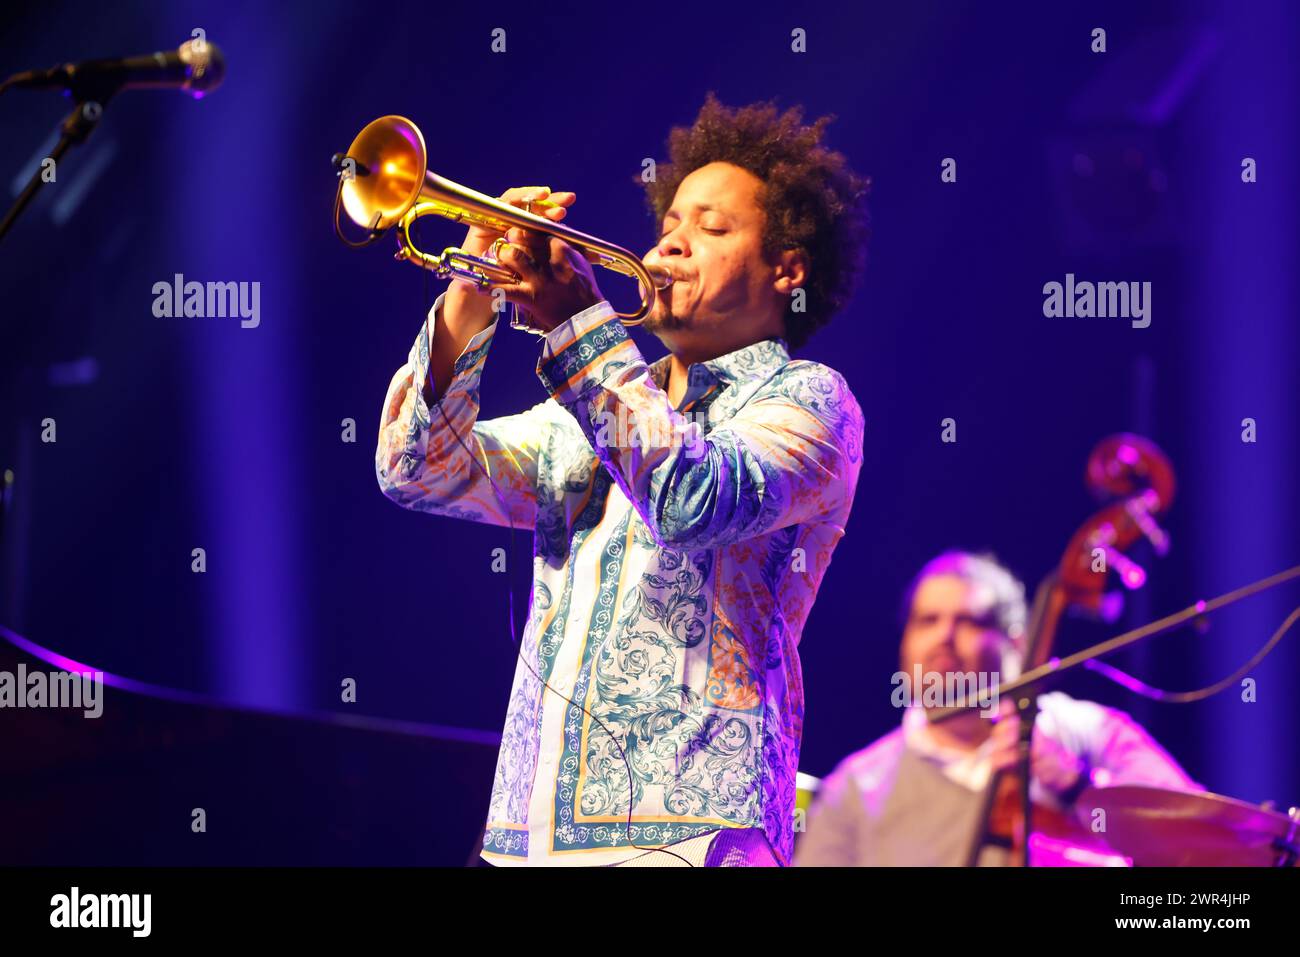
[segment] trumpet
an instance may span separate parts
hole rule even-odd
[[[641,303],[634,312],[617,314],[626,326],[639,325],[653,309],[657,295],[671,285],[672,276],[661,267],[649,266],[629,250],[549,220],[532,212],[532,208],[554,205],[535,200],[526,210],[473,190],[429,171],[424,136],[411,120],[391,114],[375,120],[363,128],[345,153],[333,157],[339,178],[334,211],[334,227],[341,240],[351,246],[366,246],[395,226],[398,248],[394,258],[421,266],[442,278],[453,278],[486,290],[497,284],[517,284],[521,276],[496,258],[503,239],[496,240],[486,255],[475,255],[453,246],[436,255],[419,250],[411,236],[412,224],[422,216],[435,215],[457,222],[504,232],[514,226],[550,235],[578,248],[591,263],[639,280]],[[339,218],[340,205],[350,220],[369,231],[369,237],[356,243],[342,233]]]

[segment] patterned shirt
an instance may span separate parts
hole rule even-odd
[[[849,514],[862,459],[863,417],[842,376],[812,361],[792,360],[782,339],[767,339],[688,368],[686,394],[675,409],[664,392],[669,356],[649,365],[606,301],[576,315],[547,334],[536,371],[551,398],[520,414],[478,422],[479,383],[496,322],[468,341],[440,403],[457,439],[431,400],[428,347],[441,296],[387,391],[375,463],[380,488],[393,502],[420,512],[534,529],[532,593],[492,791],[482,856],[493,863],[605,865],[722,828],[753,828],[764,833],[780,863],[788,864],[792,853],[796,773],[804,713],[798,646],[802,629]],[[545,694],[533,670],[556,692]]]

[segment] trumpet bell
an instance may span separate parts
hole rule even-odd
[[[421,132],[411,121],[401,116],[390,115],[376,119],[363,128],[348,149],[347,156],[356,162],[356,168],[342,185],[342,201],[345,212],[358,225],[381,231],[396,225],[419,199],[425,183],[427,168],[427,149]]]

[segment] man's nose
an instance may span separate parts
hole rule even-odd
[[[953,618],[941,624],[941,629],[942,645],[950,651],[955,651],[957,633],[959,624],[956,618]]]
[[[674,230],[662,236],[653,251],[658,258],[666,258],[670,256],[682,256],[689,255],[689,248],[681,236],[680,230]]]

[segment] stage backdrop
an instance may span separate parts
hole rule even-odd
[[[570,224],[640,251],[656,236],[639,180],[645,158],[662,159],[669,127],[690,122],[710,89],[730,105],[765,99],[837,116],[828,140],[874,181],[869,274],[852,304],[801,353],[845,374],[866,413],[866,452],[856,504],[800,646],[807,701],[802,767],[816,775],[898,723],[890,701],[900,589],[926,559],[951,546],[993,550],[1033,586],[1058,561],[1069,535],[1095,506],[1081,482],[1086,454],[1103,435],[1131,429],[1160,443],[1179,471],[1168,558],[1138,552],[1151,577],[1114,626],[1071,621],[1059,646],[1071,650],[1299,561],[1296,287],[1296,5],[1286,2],[1187,4],[704,4],[609,8],[526,4],[51,3],[4,11],[2,72],[174,46],[198,30],[225,50],[228,79],[198,103],[169,92],[123,92],[0,248],[0,449],[17,476],[4,533],[3,622],[40,644],[114,672],[266,708],[340,711],[499,731],[513,667],[506,598],[513,584],[522,621],[529,542],[516,536],[511,577],[491,570],[505,531],[401,511],[377,491],[373,460],[381,402],[438,288],[416,269],[392,262],[388,242],[359,253],[339,245],[328,224],[335,183],[329,160],[373,117],[403,113],[424,129],[435,171],[491,195],[518,184],[577,191]],[[1299,801],[1300,642],[1290,639],[1258,671],[1255,703],[1234,691],[1193,707],[1153,706],[1086,675],[1066,690],[1131,710],[1208,788],[1253,800]],[[1156,685],[1189,689],[1231,672],[1299,602],[1293,587],[1116,660]],[[54,94],[12,90],[0,99],[0,180],[9,200],[41,160],[70,104]],[[1151,282],[1151,323],[1044,317],[1044,285],[1077,279]],[[258,320],[157,318],[154,285],[184,280],[260,283]],[[534,337],[499,332],[484,374],[483,415],[509,414],[541,401]],[[457,243],[463,232],[439,220],[421,229],[427,246]],[[342,681],[357,684],[356,704],[339,701]],[[955,420],[956,442],[942,442],[943,420]],[[663,347],[637,332],[650,357]],[[628,287],[601,275],[612,296]]]

